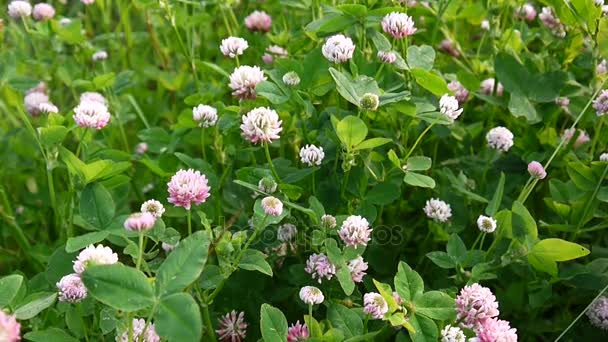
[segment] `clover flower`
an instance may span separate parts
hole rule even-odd
[[[83,128],[93,128],[98,130],[103,128],[109,123],[111,116],[106,105],[99,102],[91,101],[81,101],[75,109],[74,107],[74,112],[73,119],[77,125]]]
[[[56,283],[56,287],[57,287],[59,291],[58,300],[64,302],[77,303],[86,298],[87,294],[87,290],[79,275],[80,274],[73,273],[65,276],[61,278],[59,282]]]
[[[230,76],[229,79],[229,87],[233,90],[232,95],[240,99],[256,99],[256,94],[255,89],[258,83],[267,80],[262,70],[256,66],[251,67],[251,66],[244,65],[236,68]]]
[[[217,109],[211,106],[200,104],[198,106],[194,107],[192,111],[193,115],[193,120],[199,123],[199,127],[207,127],[214,126],[218,120]]]
[[[515,17],[521,19],[523,19],[529,22],[533,21],[536,17],[537,13],[533,5],[527,3],[516,9],[515,13]]]
[[[469,93],[469,92],[460,82],[456,81],[451,81],[447,86],[448,88],[454,95],[459,104],[463,104],[468,99]]]
[[[475,328],[484,321],[498,316],[499,314],[496,298],[490,289],[476,283],[463,287],[456,298],[456,304],[457,320],[461,322],[462,326],[469,328]]]
[[[361,98],[359,103],[359,107],[364,110],[367,111],[375,111],[378,109],[380,102],[379,96],[377,94],[371,93],[365,93]]]
[[[321,290],[316,287],[312,286],[305,286],[300,289],[299,296],[300,298],[305,304],[310,305],[321,304],[324,300],[324,296]]]
[[[198,171],[191,169],[185,170],[181,169],[175,174],[167,184],[169,195],[168,202],[180,207],[184,207],[186,210],[190,210],[192,204],[199,205],[205,202],[210,195],[210,189],[206,176]]]
[[[272,178],[268,177],[263,177],[258,183],[258,189],[263,192],[271,194],[275,192],[277,189],[278,185]]]
[[[369,223],[364,217],[360,216],[351,215],[344,221],[338,233],[343,242],[348,246],[352,246],[356,248],[359,246],[366,246],[371,238],[371,234],[372,230],[369,226]]]
[[[476,329],[478,342],[516,342],[518,338],[515,328],[511,328],[508,321],[502,320],[495,318],[491,318],[482,321],[479,327]]]
[[[257,31],[262,32],[266,32],[270,31],[272,23],[272,19],[270,15],[263,11],[259,11],[255,10],[249,15],[245,19],[245,25],[249,31],[255,32]]]
[[[554,14],[552,9],[549,7],[543,7],[541,12],[538,16],[544,25],[551,30],[554,35],[560,38],[564,38],[566,34],[564,25],[561,22]]]
[[[279,216],[282,214],[283,210],[283,204],[278,198],[270,196],[266,196],[268,197],[263,198],[261,202],[262,207],[266,215],[275,216]]]
[[[440,112],[446,116],[453,121],[459,117],[463,111],[463,109],[459,107],[459,101],[453,96],[446,94],[441,97],[439,104]]]
[[[487,95],[493,95],[495,84],[496,82],[494,78],[489,78],[482,81],[480,86],[480,90],[482,94]],[[499,82],[496,86],[496,96],[500,97],[501,96],[503,95],[504,89],[503,85]]]
[[[393,37],[398,39],[406,37],[414,34],[417,30],[414,22],[411,17],[404,13],[393,12],[384,16],[384,17],[381,23],[382,28],[384,32],[389,34]]]
[[[8,13],[12,18],[17,19],[30,16],[32,12],[32,7],[30,3],[26,1],[16,0],[12,1],[8,4]]]
[[[40,21],[44,21],[52,19],[55,15],[55,10],[53,6],[49,4],[45,3],[37,3],[33,8],[33,10],[32,15],[35,20]]]
[[[287,242],[291,240],[296,236],[298,231],[295,225],[288,223],[287,223],[280,226],[279,227],[277,231],[277,239],[282,242]]]
[[[490,29],[490,22],[487,20],[483,20],[480,25],[480,28],[485,31],[489,31]]]
[[[593,302],[589,308],[586,312],[586,314],[592,324],[600,329],[608,331],[608,297],[602,296]]]
[[[60,111],[59,110],[54,104],[49,102],[45,102],[38,105],[38,109],[40,113],[41,113],[52,114],[50,113],[56,114]]]
[[[596,67],[596,73],[598,76],[602,76],[606,74],[608,71],[608,62],[604,59],[602,59],[598,64]]]
[[[21,326],[16,319],[15,315],[10,315],[2,310],[0,310],[0,335],[1,341],[6,342],[17,342],[21,340],[20,331]]]
[[[107,59],[108,58],[108,54],[107,51],[103,50],[99,50],[92,55],[92,60],[95,62],[103,61]]]
[[[307,145],[301,148],[299,153],[302,163],[306,164],[309,166],[315,166],[313,165],[320,166],[325,156],[323,149],[323,147],[318,147],[314,145]]]
[[[243,54],[245,50],[249,47],[248,43],[245,39],[238,37],[229,37],[222,40],[220,47],[220,51],[221,51],[223,55],[228,57],[233,58]]]
[[[132,231],[140,232],[149,230],[154,227],[155,221],[156,219],[154,215],[148,212],[140,212],[131,214],[124,222],[123,225],[125,229]]]
[[[146,321],[141,318],[134,318],[132,321],[132,341],[129,337],[129,329],[127,329],[121,333],[121,335],[116,337],[116,341],[119,342],[137,341],[146,342],[160,342],[160,338],[156,332],[154,324],[150,324],[146,325]]]
[[[351,275],[352,280],[356,283],[362,282],[368,268],[368,263],[364,261],[364,259],[360,256],[359,256],[349,261],[347,265]]]
[[[448,54],[456,58],[460,57],[460,53],[458,49],[455,46],[452,40],[446,38],[446,39],[442,40],[438,48]]]
[[[149,147],[147,143],[143,142],[141,142],[136,145],[135,152],[140,155],[141,155],[145,154],[148,150]]]
[[[479,230],[485,233],[492,233],[496,230],[497,226],[497,224],[496,220],[491,217],[480,215],[477,220],[477,225]]]
[[[40,105],[47,103],[50,103],[48,95],[46,93],[39,91],[32,91],[25,95],[23,100],[25,109],[30,115],[34,116],[38,116],[42,112],[40,109]]]
[[[426,204],[423,210],[427,216],[437,222],[441,222],[442,223],[446,222],[451,218],[452,214],[450,205],[443,201],[439,199],[432,198],[426,201]]]
[[[258,143],[265,142],[269,143],[280,138],[279,134],[282,130],[281,126],[282,122],[279,117],[276,111],[272,109],[264,107],[256,107],[245,115],[242,116],[242,123],[240,127],[244,138],[255,144]]]
[[[301,324],[298,320],[296,323],[292,325],[288,328],[288,332],[287,341],[290,342],[299,342],[306,341],[309,337],[310,339],[310,334],[306,324]]]
[[[246,330],[248,325],[244,318],[244,312],[238,312],[238,315],[236,310],[234,310],[228,313],[227,313],[219,319],[219,329],[215,331],[218,334],[220,341],[231,342],[241,342],[245,340],[246,336]]]
[[[283,83],[288,86],[293,87],[299,85],[300,81],[301,81],[299,76],[295,71],[291,71],[286,73],[285,73],[282,78]]]
[[[597,116],[602,116],[608,113],[608,90],[602,90],[600,94],[598,96],[593,102],[593,107],[597,112],[596,111]]]
[[[73,268],[75,273],[80,274],[90,265],[103,265],[114,264],[118,262],[118,255],[112,251],[112,249],[99,244],[95,246],[91,244],[80,252],[76,259],[73,263]]]
[[[514,143],[513,141],[514,137],[511,131],[504,127],[500,126],[491,129],[486,136],[487,143],[489,147],[503,152],[507,152],[513,145]]]
[[[143,213],[148,213],[152,214],[155,218],[161,218],[165,211],[165,209],[161,202],[160,202],[156,200],[152,199],[144,202],[141,206],[140,211]]]
[[[107,107],[108,106],[108,102],[106,98],[101,94],[97,92],[85,92],[81,94],[80,98],[80,102],[85,102],[89,101],[101,103]]]
[[[331,229],[335,228],[337,224],[336,222],[336,218],[333,216],[332,215],[324,214],[321,218],[321,222],[322,226],[326,229]]]
[[[355,46],[350,38],[345,36],[341,34],[337,34],[328,38],[325,42],[322,48],[322,53],[329,62],[340,64],[338,63],[343,63],[351,59],[355,50]]]
[[[579,129],[578,132],[578,136],[573,145],[574,148],[577,148],[581,146],[590,141],[590,138],[588,134],[584,131]],[[562,134],[562,139],[567,143],[571,142],[570,141],[574,136],[577,130],[574,128],[569,128],[565,130],[564,130]]]
[[[452,325],[446,325],[441,331],[441,342],[466,342],[466,337],[462,330],[460,328],[451,326]]]
[[[374,292],[364,294],[364,312],[369,315],[374,319],[382,319],[388,311],[388,305],[385,299],[379,294]]]
[[[378,51],[377,56],[383,63],[392,64],[397,60],[397,56],[395,52],[389,51]]]
[[[313,279],[317,279],[318,282],[321,283],[323,278],[329,280],[335,275],[336,271],[336,266],[331,263],[326,255],[321,253],[322,254],[312,254],[306,262],[305,271],[311,275]]]
[[[271,64],[274,60],[276,58],[287,58],[289,54],[287,50],[277,45],[270,45],[272,46],[267,47],[263,56],[262,55],[262,60],[267,64]]]
[[[533,161],[529,163],[527,168],[530,175],[536,178],[541,180],[545,178],[547,174],[544,168],[540,163],[536,161]]]
[[[604,162],[608,162],[608,153],[602,153],[599,158],[600,161]]]

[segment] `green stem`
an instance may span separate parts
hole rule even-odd
[[[201,147],[203,159],[206,161],[207,160],[205,148],[205,129],[203,126],[201,129]]]
[[[407,160],[421,141],[424,136],[428,133],[433,126],[437,123],[438,119],[437,119],[427,127],[417,139],[414,144],[405,157],[406,162]]]
[[[136,269],[139,270],[140,270],[141,264],[143,257],[143,247],[144,235],[142,231],[140,231],[139,234],[139,248],[137,261],[136,265]]]
[[[597,129],[595,132],[594,137],[591,148],[590,155],[593,157],[595,153],[596,146],[598,142],[600,137],[604,122],[604,116],[600,116],[602,117],[599,117],[599,124]]]
[[[312,304],[309,304],[308,307],[309,317],[313,318],[312,317],[312,308],[313,308]]]
[[[485,234],[481,232],[478,235],[471,248],[469,251],[465,264],[466,263],[468,264],[469,261],[472,256],[474,250],[477,245],[477,244],[482,237],[483,236],[485,236]]]
[[[316,195],[316,183],[315,178],[316,170],[313,170],[312,175],[312,191],[313,195],[317,196]]]
[[[46,171],[48,187],[49,195],[54,216],[54,222],[56,226],[56,229],[59,229],[59,224],[60,220],[57,206],[57,202],[54,184],[53,175],[53,169],[50,167],[48,159],[46,164]]]
[[[267,161],[268,162],[271,169],[271,171],[277,182],[279,183],[282,181],[281,180],[275,168],[271,158],[270,156],[268,144],[267,142],[262,143],[264,144],[265,153]]]
[[[187,215],[188,231],[188,235],[191,235],[192,233],[191,215],[191,210],[187,210]]]
[[[202,305],[203,311],[203,317],[209,338],[210,341],[215,342],[216,340],[215,331],[214,333],[213,327],[210,316],[209,310],[209,306],[208,304],[204,304]]]

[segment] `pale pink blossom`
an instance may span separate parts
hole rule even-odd
[[[378,293],[371,292],[364,295],[364,312],[369,315],[374,319],[382,319],[388,311],[388,305],[385,299]]]
[[[60,281],[56,283],[59,293],[58,297],[59,301],[65,302],[76,303],[82,301],[87,295],[87,290],[79,275],[80,274],[73,273],[62,277]]]
[[[527,168],[530,175],[541,180],[545,178],[547,174],[544,168],[540,163],[536,161],[533,161],[529,163]]]
[[[369,222],[365,218],[361,216],[351,215],[344,221],[338,233],[343,242],[348,246],[352,246],[356,248],[359,246],[366,246],[371,238],[371,234],[372,230],[369,226]]]
[[[336,271],[336,266],[331,263],[329,259],[326,255],[321,253],[322,254],[312,254],[309,258],[306,263],[305,271],[311,275],[313,279],[317,279],[318,282],[321,283],[323,279],[329,280],[335,275]]]
[[[456,298],[456,305],[457,319],[465,328],[474,328],[480,325],[485,320],[499,316],[498,303],[494,295],[491,290],[476,283],[473,284],[463,287]]]
[[[266,80],[264,73],[259,67],[255,66],[252,67],[245,65],[236,68],[230,76],[230,80],[229,87],[233,90],[232,95],[240,99],[256,99],[255,87],[261,82]]]
[[[208,181],[205,175],[192,169],[184,170],[183,169],[178,171],[167,184],[169,195],[168,202],[180,207],[184,207],[186,210],[190,210],[192,205],[199,205],[205,202],[210,195],[210,188],[208,185]]]
[[[265,107],[256,107],[245,115],[242,116],[242,123],[240,127],[244,138],[254,144],[264,142],[269,143],[280,138],[279,134],[282,130],[281,126],[282,122],[279,118],[278,114],[275,110]]]
[[[282,214],[283,210],[283,204],[278,198],[270,196],[263,198],[261,202],[262,207],[266,215],[275,216],[279,216]]]
[[[127,329],[121,333],[121,335],[116,337],[116,341],[119,342],[140,341],[143,342],[160,342],[160,338],[156,332],[154,324],[146,324],[145,320],[141,318],[134,318],[132,321],[132,339],[129,339],[129,329]]]
[[[296,323],[292,325],[288,328],[288,332],[287,341],[290,342],[299,342],[306,341],[310,336],[310,334],[306,324],[301,324],[298,320]]]
[[[253,32],[257,31],[262,32],[266,32],[270,31],[272,23],[272,19],[270,15],[263,11],[259,11],[255,10],[249,15],[245,19],[245,25],[247,29]]]
[[[518,337],[515,328],[511,328],[509,322],[495,318],[491,318],[482,321],[476,330],[477,334],[477,342],[518,342]]]
[[[99,102],[91,101],[85,101],[80,103],[74,110],[73,118],[77,125],[83,128],[93,128],[98,130],[103,128],[109,123],[111,116],[109,112],[107,107],[103,104]]]
[[[2,310],[0,310],[0,341],[5,342],[17,342],[21,340],[20,331],[21,326],[16,319],[15,315],[10,315]]]
[[[132,214],[127,218],[123,224],[124,228],[128,230],[133,231],[140,232],[150,230],[154,225],[156,220],[155,216],[148,212],[140,212]]]
[[[43,21],[52,19],[55,15],[55,10],[53,6],[49,4],[45,3],[37,3],[33,8],[33,18],[38,21]]]
[[[341,34],[337,34],[328,38],[325,42],[322,48],[322,53],[329,62],[340,64],[338,63],[343,63],[351,59],[352,59],[355,48],[355,46],[350,38],[345,36]]]
[[[347,265],[349,269],[351,276],[352,280],[356,283],[362,282],[368,268],[368,263],[364,261],[364,259],[360,256],[359,256],[349,261]]]

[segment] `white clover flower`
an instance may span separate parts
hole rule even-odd
[[[287,242],[291,240],[296,236],[298,231],[295,225],[294,225],[290,223],[287,223],[280,226],[279,227],[277,231],[277,239],[282,242]]]
[[[275,216],[279,216],[282,214],[283,210],[283,203],[277,198],[272,196],[268,196],[264,198],[263,198],[261,202],[262,207],[266,215]]]
[[[156,200],[152,199],[144,202],[141,206],[140,211],[143,213],[148,213],[152,214],[155,218],[161,218],[165,211],[165,209],[162,203]]]
[[[423,210],[427,216],[437,222],[441,222],[442,223],[446,222],[451,218],[452,214],[450,205],[443,201],[438,199],[433,198],[426,201],[426,204]]]
[[[113,252],[111,248],[99,244],[96,246],[90,245],[80,252],[73,264],[74,271],[78,274],[82,273],[89,265],[99,265],[114,264],[118,262],[118,255]]]
[[[480,27],[482,30],[489,31],[490,29],[490,24],[488,20],[483,20],[480,25]]]
[[[323,216],[322,214],[321,220],[322,226],[326,229],[331,229],[335,228],[337,224],[336,219],[334,216],[326,214],[324,214]]]
[[[265,142],[269,143],[280,138],[279,134],[282,130],[281,126],[282,122],[279,117],[276,111],[265,107],[256,107],[247,114],[242,116],[242,123],[240,127],[244,138],[255,144],[258,143]]]
[[[92,55],[92,60],[96,62],[105,60],[108,58],[108,54],[105,50],[101,50],[96,52]]]
[[[193,108],[193,120],[199,123],[199,127],[207,127],[214,126],[218,120],[217,109],[211,106],[201,104]]]
[[[351,215],[344,221],[338,233],[340,237],[347,246],[352,246],[356,248],[359,246],[366,246],[371,238],[371,234],[372,230],[369,226],[369,222],[365,218],[361,216]]]
[[[26,111],[33,116],[38,116],[41,112],[40,105],[45,103],[49,103],[49,97],[45,93],[37,91],[33,91],[27,94],[26,94],[23,100]]]
[[[8,4],[8,14],[13,18],[17,19],[30,16],[32,12],[32,7],[30,3],[26,1],[16,0],[12,1]]]
[[[356,283],[362,282],[368,268],[368,263],[364,261],[364,260],[360,255],[354,259],[350,260],[347,265],[351,275],[352,280]]]
[[[600,161],[604,162],[608,162],[608,153],[602,153],[599,158]]]
[[[392,12],[384,17],[381,24],[383,31],[389,34],[393,37],[399,39],[408,36],[413,35],[417,30],[415,26],[414,22],[411,17],[404,13]]]
[[[306,286],[302,287],[299,293],[300,298],[305,304],[310,305],[321,304],[324,300],[324,296],[321,290],[316,287],[312,286]]]
[[[459,102],[455,97],[448,94],[444,94],[441,98],[439,103],[440,111],[443,114],[453,121],[457,119],[463,111],[462,107],[459,110]]]
[[[44,21],[52,19],[55,15],[55,10],[53,6],[49,4],[45,3],[37,3],[33,8],[32,16],[33,16],[35,20],[40,21]]]
[[[91,101],[84,101],[79,104],[74,110],[73,118],[77,125],[84,128],[90,128],[101,129],[107,125],[110,120],[111,116],[109,112],[107,107],[103,104],[99,102]]]
[[[230,80],[229,87],[233,90],[232,95],[240,99],[256,99],[256,94],[255,89],[258,83],[266,80],[263,71],[259,67],[255,66],[252,67],[244,65],[236,68],[230,76]]]
[[[496,230],[497,224],[496,220],[491,217],[480,215],[477,220],[477,225],[479,230],[486,233],[492,233]]]
[[[245,50],[249,47],[248,43],[245,39],[238,37],[229,37],[221,41],[220,49],[223,55],[232,58],[236,57],[243,54]]]
[[[388,64],[392,64],[397,60],[397,56],[395,52],[389,51],[378,51],[377,56],[381,61]]]
[[[506,152],[513,146],[514,142],[513,143],[514,136],[511,131],[504,127],[499,126],[492,129],[487,133],[486,138],[488,146],[499,151]]]
[[[294,71],[290,71],[290,72],[285,73],[282,78],[283,83],[288,86],[293,87],[297,86],[300,82],[300,78],[298,74]]]
[[[355,46],[350,38],[345,36],[341,34],[337,34],[328,38],[322,48],[322,52],[326,59],[331,62],[336,63],[343,63],[351,59],[355,50]]]
[[[59,110],[54,104],[49,102],[47,102],[39,104],[38,109],[40,113],[41,113],[52,114],[50,113],[56,114],[60,111]]]
[[[482,81],[480,86],[480,90],[482,94],[487,95],[492,95],[494,90],[495,82],[496,82],[494,78],[489,78]],[[500,96],[499,97],[503,95],[504,89],[503,85],[499,82],[496,86],[496,96]]]
[[[462,330],[460,328],[456,327],[452,327],[451,325],[447,325],[441,331],[441,342],[466,342],[466,337]]]
[[[310,166],[315,166],[313,165],[320,166],[325,156],[323,149],[323,147],[318,147],[314,145],[307,145],[301,148],[299,153],[301,160],[301,162]]]

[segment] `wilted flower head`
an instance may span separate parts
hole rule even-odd
[[[299,293],[300,298],[305,304],[310,305],[321,304],[324,300],[324,296],[321,290],[316,287],[312,286],[306,286],[302,287]]]
[[[259,11],[255,10],[249,15],[245,19],[245,25],[247,29],[253,32],[258,31],[263,32],[269,32],[272,24],[272,18],[265,11]]]
[[[21,340],[20,331],[20,325],[17,321],[14,315],[10,315],[1,310],[0,311],[0,336],[3,342],[17,342]]]
[[[455,47],[453,42],[449,39],[443,39],[439,46],[439,49],[452,56],[456,58],[460,57],[460,53],[456,47]]]
[[[262,58],[265,64],[271,64],[274,60],[274,58],[287,58],[289,54],[287,50],[279,46],[275,45],[270,45],[272,46],[267,47],[264,54]]]
[[[466,337],[462,330],[460,328],[456,327],[452,327],[451,325],[446,325],[441,331],[441,342],[464,342],[466,341]]]
[[[451,81],[447,86],[450,91],[452,91],[459,104],[463,104],[468,99],[469,93],[469,92],[460,82],[456,81]]]
[[[112,251],[112,249],[99,244],[95,248],[95,246],[91,244],[80,252],[73,264],[73,268],[75,273],[79,274],[83,272],[90,265],[99,265],[114,264],[118,262],[118,255]]]
[[[360,255],[354,259],[350,260],[347,265],[351,275],[352,280],[357,283],[362,282],[368,268],[368,263],[364,261],[364,260]]]
[[[495,85],[495,81],[496,82],[494,78],[489,78],[482,81],[480,86],[480,90],[482,94],[487,95],[493,95]],[[499,97],[503,95],[504,89],[503,85],[499,82],[496,86],[496,96],[500,96]]]
[[[536,16],[537,13],[533,5],[527,3],[515,10],[515,16],[518,18],[524,19],[529,22],[534,20]]]
[[[283,204],[278,198],[270,196],[263,198],[261,202],[262,207],[266,215],[275,216],[279,216],[282,214],[283,210]]]
[[[453,96],[446,94],[441,97],[439,102],[440,112],[446,116],[453,121],[459,117],[463,110],[462,108],[459,108],[459,103],[457,99]]]
[[[261,178],[258,184],[258,189],[263,192],[268,193],[274,193],[277,189],[278,184],[272,178],[268,177]]]
[[[536,161],[533,161],[529,163],[527,168],[530,175],[541,180],[545,178],[547,174],[544,168],[540,163]]]
[[[210,188],[208,185],[208,181],[205,175],[191,169],[185,170],[181,169],[175,174],[167,184],[169,195],[168,202],[180,207],[184,207],[186,210],[190,210],[192,204],[199,205],[205,202],[210,195]]]
[[[214,126],[218,120],[217,109],[211,106],[200,104],[193,108],[193,120],[199,123],[199,127],[207,127]]]
[[[367,111],[375,111],[377,110],[380,103],[379,96],[375,94],[371,93],[365,93],[362,97],[359,104],[360,108]]]
[[[477,225],[479,230],[486,233],[492,233],[496,230],[497,224],[496,220],[491,217],[480,215],[477,220]]]
[[[156,332],[154,324],[150,324],[146,325],[146,320],[139,318],[140,319],[134,318],[132,321],[132,341],[153,342],[160,342],[160,338]],[[129,329],[126,329],[121,335],[116,337],[116,342],[126,342],[131,341],[129,338]]]
[[[8,5],[8,14],[13,18],[17,19],[30,16],[32,12],[32,7],[29,2],[25,1],[17,0],[13,0],[15,1],[11,1]]]
[[[232,95],[241,99],[256,99],[256,94],[255,89],[258,83],[266,80],[263,71],[259,67],[255,66],[252,67],[244,65],[236,68],[230,76],[230,80],[229,87],[233,90]]]
[[[394,63],[397,59],[397,56],[395,52],[389,51],[378,51],[377,56],[381,61],[385,63],[390,64]]]
[[[320,166],[325,156],[323,149],[323,147],[318,147],[314,145],[307,145],[301,148],[299,153],[302,163],[306,164],[309,166],[315,166],[313,165]]]
[[[597,327],[604,330],[608,331],[608,297],[602,296],[593,302],[589,308],[586,312],[586,314],[592,324]]]
[[[45,103],[49,103],[49,97],[43,92],[35,91],[27,93],[24,97],[24,106],[26,110],[30,115],[34,116],[38,116],[41,112],[40,105]]]
[[[306,324],[301,324],[298,320],[297,322],[288,328],[288,332],[287,341],[290,342],[299,342],[306,341],[310,336],[310,334]]]
[[[136,145],[135,152],[140,155],[142,155],[146,153],[148,149],[148,144],[144,142],[141,142]]]
[[[605,75],[608,71],[608,67],[607,62],[604,58],[600,62],[596,67],[596,74],[599,76]]]
[[[593,102],[593,107],[597,112],[597,116],[602,116],[608,113],[608,90],[602,90],[601,92]]]
[[[97,92],[85,92],[81,94],[80,98],[80,102],[84,102],[88,101],[97,102],[102,104],[108,107],[108,103],[105,97],[101,94]]]
[[[55,15],[55,10],[53,6],[49,4],[45,3],[38,3],[33,7],[33,11],[32,14],[34,19],[38,21],[43,21],[52,19]]]
[[[103,128],[109,123],[111,116],[109,112],[107,107],[102,103],[94,101],[81,101],[78,106],[74,109],[74,113],[73,118],[77,125],[84,128],[93,128],[98,130]]]
[[[574,148],[577,148],[590,141],[590,137],[588,135],[585,131],[579,129],[578,132],[578,136],[576,140],[573,145]],[[570,141],[574,136],[577,130],[574,128],[569,128],[565,130],[564,130],[562,134],[562,139],[564,139],[566,143],[569,143]]]
[[[107,51],[103,50],[99,50],[92,55],[92,60],[96,62],[105,60],[108,58],[108,54]]]
[[[63,302],[77,303],[86,298],[87,294],[87,290],[80,277],[79,274],[73,273],[62,277],[60,281],[55,284],[59,292],[58,299]],[[0,332],[2,331],[0,328]],[[0,337],[2,336],[0,333]]]
[[[462,326],[469,328],[474,328],[484,321],[499,315],[498,307],[498,303],[491,290],[476,283],[463,287],[456,299],[456,304],[457,320],[462,321]]]
[[[381,23],[382,28],[384,32],[389,34],[395,38],[401,38],[412,35],[417,31],[414,22],[411,17],[404,13],[392,12],[384,17]]]
[[[337,223],[336,224],[336,219],[334,216],[326,214],[324,214],[321,218],[321,222],[323,227],[326,229],[332,229],[336,227]]]
[[[423,210],[427,216],[437,222],[447,222],[451,218],[452,214],[450,205],[443,201],[439,199],[432,198],[426,201],[426,204]]]
[[[140,232],[149,230],[149,229],[153,228],[156,219],[155,216],[148,212],[137,212],[139,213],[134,213],[129,216],[125,221],[123,225],[125,229],[132,231]]]
[[[541,12],[538,16],[544,25],[551,30],[554,35],[561,38],[565,37],[566,34],[564,25],[561,22],[554,14],[550,7],[543,7]]]
[[[298,74],[294,71],[290,71],[290,72],[285,73],[282,78],[282,80],[285,85],[293,87],[298,85],[300,82],[300,78]]]
[[[599,158],[600,161],[604,162],[608,162],[608,153],[602,153]]]
[[[229,37],[221,41],[220,49],[223,55],[232,58],[236,57],[243,54],[244,50],[248,49],[248,43],[245,39],[238,37]]]
[[[258,143],[265,142],[269,143],[280,138],[279,134],[282,130],[281,126],[282,122],[275,110],[265,107],[256,107],[245,115],[242,116],[242,123],[240,127],[244,138],[255,144]]]
[[[355,46],[350,38],[345,36],[341,34],[337,34],[328,38],[324,44],[322,48],[322,52],[326,59],[331,62],[336,63],[343,63],[351,59],[355,50]]]
[[[477,334],[477,338],[479,342],[517,342],[518,338],[515,328],[511,328],[508,321],[500,320],[496,318],[492,318],[490,319],[486,319],[480,322],[480,324],[476,330]]]
[[[356,248],[359,246],[366,246],[371,238],[371,234],[372,230],[369,226],[369,222],[365,218],[361,216],[351,215],[344,221],[338,233],[344,243],[348,246],[352,246]]]
[[[326,255],[321,253],[322,254],[312,254],[309,258],[306,263],[305,270],[307,273],[311,274],[313,279],[317,279],[320,284],[323,278],[330,280],[336,272],[336,267],[331,263]]]
[[[388,311],[388,305],[385,299],[379,294],[374,292],[364,294],[364,312],[369,315],[374,319],[382,319]]]
[[[39,104],[38,108],[40,113],[51,114],[51,113],[56,114],[60,111],[59,110],[54,104],[49,102],[47,102]]]
[[[298,231],[295,225],[288,223],[287,223],[280,226],[279,227],[277,231],[277,239],[282,242],[287,242],[291,240],[296,236]]]
[[[248,325],[244,319],[244,312],[240,312],[238,313],[234,310],[231,312],[227,313],[219,319],[219,329],[215,331],[218,334],[220,341],[229,342],[241,342],[245,340],[246,336],[246,330]]]
[[[152,199],[144,202],[141,206],[140,211],[143,213],[148,213],[152,214],[155,218],[161,218],[165,211],[165,209],[163,205],[159,201]]]
[[[503,152],[507,152],[513,145],[514,143],[513,141],[514,137],[511,131],[504,127],[500,126],[491,129],[486,136],[487,143],[490,148],[496,149]]]

